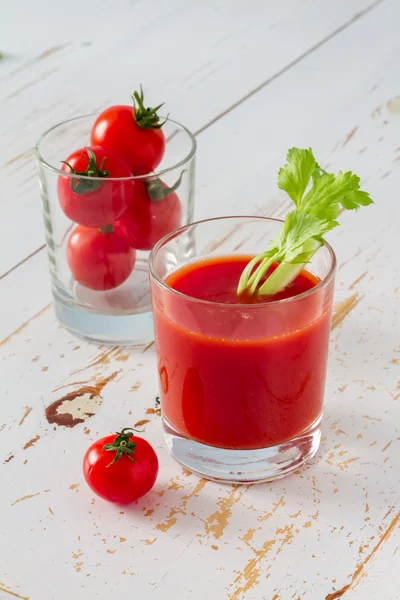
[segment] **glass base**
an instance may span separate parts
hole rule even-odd
[[[135,315],[114,316],[110,315],[103,315],[91,312],[75,306],[71,306],[63,303],[58,299],[54,297],[54,306],[56,316],[61,325],[76,337],[82,340],[100,345],[125,346],[144,344],[148,343],[153,340],[154,335],[153,330],[153,319],[151,311]]]
[[[152,315],[148,274],[147,259],[138,259],[131,275],[126,282],[111,291],[94,291],[84,287],[72,280],[70,290],[66,290],[53,283],[53,292],[55,312],[60,324],[78,338],[90,342],[103,345],[133,345],[149,343],[154,337],[153,319]]]
[[[300,467],[317,453],[321,438],[321,432],[320,427],[321,417],[295,438],[277,445],[255,450],[235,450],[218,448],[199,443],[184,437],[172,428],[163,416],[164,435],[168,450],[175,459],[188,470],[201,477],[218,482],[247,484],[267,482],[284,477]]]

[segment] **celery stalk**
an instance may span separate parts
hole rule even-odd
[[[324,242],[323,235],[340,224],[336,221],[341,209],[356,210],[362,206],[367,206],[373,203],[368,193],[360,189],[360,178],[349,171],[344,173],[341,171],[336,175],[328,173],[319,166],[315,159],[311,149],[291,148],[287,154],[287,163],[278,172],[278,187],[286,192],[295,205],[295,209],[287,214],[284,223],[275,240],[271,242],[267,250],[250,261],[242,272],[236,294],[275,295],[293,281]],[[273,262],[281,263],[263,283],[262,280]]]
[[[282,262],[259,288],[257,293],[260,295],[272,295],[276,294],[290,284],[300,273],[306,266],[306,263],[292,263]],[[315,254],[322,244],[318,240],[312,239],[304,243],[303,250],[305,252]]]

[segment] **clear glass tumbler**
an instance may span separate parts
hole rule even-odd
[[[319,249],[306,268],[320,280],[312,289],[291,298],[255,304],[227,304],[196,299],[177,291],[167,284],[171,273],[189,263],[202,265],[209,258],[235,255],[249,258],[264,251],[282,224],[278,220],[253,217],[224,217],[191,224],[167,236],[154,247],[150,259],[150,274],[163,424],[167,446],[173,457],[188,469],[206,478],[229,482],[257,482],[273,480],[291,472],[315,454],[319,446],[336,264],[335,255],[328,244]]]
[[[158,240],[171,231],[189,223],[193,219],[196,140],[189,130],[168,118],[163,128],[166,140],[165,154],[156,172],[146,175],[121,177],[91,177],[75,174],[68,169],[61,170],[62,164],[74,151],[88,147],[90,143],[90,132],[97,115],[88,115],[66,121],[48,130],[39,140],[36,147],[45,230],[55,312],[60,323],[77,337],[100,344],[125,345],[146,343],[153,338],[153,329],[148,272],[148,259],[150,250]],[[109,165],[105,159],[104,170]]]

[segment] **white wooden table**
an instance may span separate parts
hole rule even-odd
[[[400,181],[400,2],[396,0],[202,0],[90,0],[15,2],[4,3],[0,25],[0,140],[0,309],[0,462],[0,597],[43,600],[134,598],[188,600],[307,600],[400,599],[400,468],[400,272],[399,265]],[[126,103],[133,88],[143,81],[151,101],[165,101],[170,113],[198,134],[196,217],[244,213],[282,216],[287,209],[286,199],[276,188],[276,173],[289,146],[312,146],[324,167],[351,169],[360,174],[376,206],[341,217],[342,227],[330,235],[339,261],[322,445],[316,457],[300,473],[275,483],[251,487],[223,486],[200,480],[181,469],[165,451],[155,399],[157,392],[154,346],[129,349],[97,347],[78,342],[60,328],[53,317],[33,150],[36,137],[53,123],[115,103]],[[94,497],[83,481],[80,460],[94,438],[139,422],[160,458],[160,474],[155,489],[133,507],[122,509]],[[70,428],[48,423],[46,407],[68,396],[60,406],[74,416],[82,404],[94,415]]]

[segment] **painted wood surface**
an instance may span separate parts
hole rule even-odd
[[[3,316],[0,322],[0,450],[2,493],[0,499],[0,596],[34,600],[105,599],[124,594],[151,598],[253,600],[399,599],[400,489],[398,458],[400,435],[400,337],[398,243],[400,160],[399,38],[400,6],[396,0],[211,2],[156,1],[70,3],[61,15],[58,4],[40,0],[31,5],[14,1],[1,24],[0,98],[1,172],[0,302]],[[177,466],[164,449],[159,418],[154,347],[99,348],[74,340],[56,324],[52,310],[32,147],[40,132],[60,120],[127,99],[135,82],[144,82],[151,100],[165,100],[170,114],[196,131],[199,142],[195,217],[245,213],[283,216],[289,204],[276,188],[276,173],[290,145],[311,145],[324,167],[356,170],[377,203],[371,209],[341,216],[343,227],[330,236],[339,259],[322,445],[317,457],[299,473],[276,483],[250,487],[223,486],[197,479]],[[81,461],[85,449],[96,437],[139,422],[160,456],[161,470],[155,489],[135,506],[121,509],[94,498],[82,480]],[[54,402],[63,419],[52,419]]]

